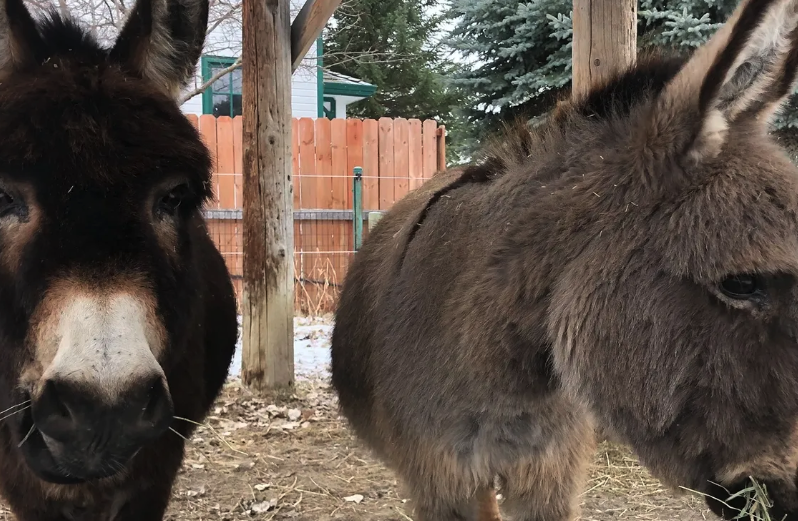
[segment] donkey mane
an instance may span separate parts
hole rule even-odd
[[[669,81],[679,72],[687,60],[688,56],[655,51],[645,53],[638,57],[636,64],[617,74],[605,84],[595,86],[586,97],[573,103],[573,110],[585,117],[607,118],[614,116],[628,115],[630,111],[637,103],[647,100],[661,92]]]
[[[660,50],[642,53],[633,65],[619,72],[604,83],[593,87],[583,98],[572,100],[569,93],[559,101],[541,126],[532,128],[521,119],[507,125],[493,138],[489,140],[482,153],[480,163],[470,168],[487,169],[492,176],[504,171],[512,164],[526,161],[529,157],[540,153],[540,149],[553,133],[561,136],[571,128],[582,128],[587,125],[593,130],[595,124],[628,118],[636,107],[646,104],[659,95],[668,83],[682,68],[690,55],[670,54]]]
[[[532,156],[539,155],[539,149],[545,149],[545,142],[552,133],[562,134],[569,126],[578,125],[580,121],[594,124],[628,117],[634,108],[653,99],[682,68],[689,56],[655,51],[641,54],[634,65],[618,73],[602,85],[597,85],[584,97],[575,101],[563,98],[541,126],[533,129],[520,118],[508,125],[493,138],[489,140],[478,163],[459,169],[460,175],[443,187],[432,193],[408,234],[404,247],[408,246],[423,223],[432,207],[450,192],[466,185],[487,183],[502,175],[513,164],[522,163]],[[397,267],[402,266],[403,254]]]

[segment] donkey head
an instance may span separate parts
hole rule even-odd
[[[775,503],[774,511],[798,518],[798,178],[798,170],[768,136],[768,126],[793,89],[798,69],[798,0],[751,0],[743,1],[729,21],[657,92],[621,120],[610,121],[614,142],[585,154],[584,163],[598,173],[575,184],[573,192],[585,197],[569,220],[586,239],[552,289],[550,333],[555,340],[554,362],[566,387],[587,403],[610,428],[637,449],[642,462],[667,483],[696,489],[723,501],[746,484],[749,476],[764,481]],[[739,513],[709,498],[712,510],[727,517]]]
[[[198,259],[210,244],[198,209],[210,195],[210,158],[196,131],[180,112],[175,99],[180,88],[191,78],[204,42],[208,13],[208,0],[139,0],[112,48],[105,49],[73,22],[53,15],[36,22],[20,0],[0,0],[0,175],[0,405],[21,406],[0,428],[8,429],[26,464],[39,478],[56,483],[74,483],[116,475],[142,446],[166,432],[174,415],[168,380],[185,353],[186,332],[197,325],[197,289],[203,283]]]

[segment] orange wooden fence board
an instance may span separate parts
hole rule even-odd
[[[386,210],[392,206],[395,200],[395,195],[394,143],[393,139],[394,132],[393,125],[394,121],[390,118],[379,118],[379,141],[378,145],[379,157],[379,209]]]
[[[407,120],[403,118],[396,118],[394,122],[394,201],[401,199],[408,193],[409,171],[409,124]]]
[[[314,178],[310,177],[315,173],[315,147],[314,124],[312,119],[308,118],[302,118],[298,120],[299,126],[299,162],[300,208],[316,208],[314,184]]]
[[[316,171],[315,172],[314,184],[316,192],[316,205],[313,209],[328,209],[332,208],[333,201],[332,192],[332,181],[331,177],[332,169],[331,121],[326,118],[317,118],[315,122]]]
[[[347,185],[348,177],[353,174],[347,171],[347,131],[345,119],[334,119],[330,121],[331,127],[331,160],[332,164],[331,171],[331,185],[332,209],[347,209]]]
[[[379,125],[377,121],[372,119],[368,119],[363,121],[363,183],[362,187],[363,191],[363,206],[364,210],[378,210],[380,198],[379,189],[379,175],[380,171],[378,142],[379,140]]]
[[[235,185],[234,180],[235,160],[233,126],[232,118],[228,116],[222,116],[217,118],[216,129],[217,143],[216,166],[218,177],[219,186],[218,199],[220,208],[236,208],[235,193]]]
[[[297,120],[292,121],[292,181],[293,203],[294,208],[300,208],[299,164],[299,157],[300,153],[299,144],[299,124]]]

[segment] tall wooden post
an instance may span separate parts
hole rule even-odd
[[[572,98],[578,98],[588,93],[591,88],[604,82],[620,70],[627,68],[635,62],[637,51],[637,0],[573,0],[572,88]],[[612,440],[601,425],[596,427],[597,441]]]
[[[572,97],[579,97],[586,94],[592,86],[600,84],[619,70],[623,69],[634,63],[636,58],[637,22],[637,0],[573,0],[573,34],[572,57],[573,80],[572,85]]]
[[[242,381],[257,390],[293,386],[294,380],[293,329],[294,290],[293,255],[293,202],[291,176],[291,25],[288,0],[243,0],[243,52],[242,56],[243,96],[243,282],[243,344]]]

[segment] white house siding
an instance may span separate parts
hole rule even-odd
[[[317,46],[314,42],[302,63],[292,77],[292,117],[305,117],[316,118],[318,114],[318,100],[316,58]],[[237,38],[230,38],[231,31],[229,27],[221,26],[206,36],[205,54],[210,55],[228,57],[238,57],[241,52],[241,46],[240,33]],[[181,107],[182,113],[202,115],[202,95],[198,94],[185,102]],[[201,59],[197,66],[197,70],[193,84],[189,86],[188,91],[194,90],[202,85]]]
[[[364,99],[363,97],[359,97],[336,95],[328,96],[334,98],[336,101],[336,112],[335,117],[346,119],[346,110],[348,105],[357,101]]]
[[[184,103],[181,107],[182,112],[186,114],[194,114],[198,116],[202,114],[202,96],[198,95],[191,98]]]
[[[318,118],[318,77],[316,63],[317,46],[315,41],[306,56],[306,57],[292,76],[292,116],[296,118],[306,117],[309,118]]]

